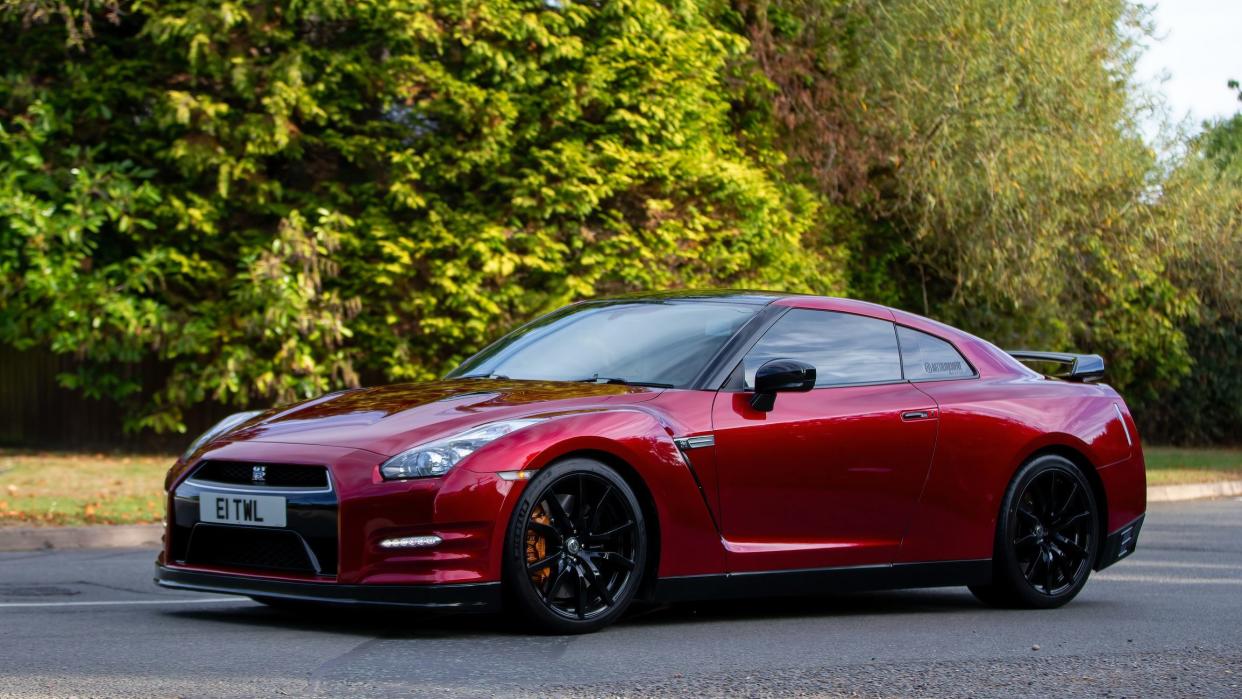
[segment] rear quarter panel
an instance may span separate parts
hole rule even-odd
[[[979,559],[992,556],[994,533],[1002,497],[1014,473],[1031,455],[1046,449],[1073,449],[1090,463],[1104,489],[1109,532],[1134,519],[1145,510],[1145,478],[1137,432],[1120,396],[1108,386],[1072,383],[1029,376],[986,378],[918,383],[918,387],[936,400],[940,409],[940,433],[927,482],[901,549],[900,562]]]

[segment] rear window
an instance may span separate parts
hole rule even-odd
[[[926,333],[902,326],[897,326],[897,333],[901,351],[904,376],[908,381],[922,381],[972,377],[975,373],[972,367],[952,345],[946,341]]]

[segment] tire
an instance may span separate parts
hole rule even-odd
[[[504,586],[508,606],[521,617],[527,627],[544,633],[573,634],[595,631],[614,622],[625,613],[636,593],[647,567],[647,527],[637,497],[627,482],[612,468],[592,459],[572,458],[542,468],[522,494],[509,523],[503,556]]]
[[[1045,455],[1034,459],[1020,468],[1007,489],[998,518],[993,557],[993,579],[991,584],[971,586],[970,590],[980,601],[992,606],[1037,609],[1048,609],[1062,606],[1074,598],[1085,585],[1095,561],[1100,543],[1099,512],[1093,491],[1081,470],[1071,461],[1057,455]]]

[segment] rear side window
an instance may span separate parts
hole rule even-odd
[[[897,334],[899,339],[905,378],[910,381],[920,381],[972,377],[975,371],[964,358],[950,343],[926,333],[897,325]]]
[[[816,366],[818,387],[871,383],[894,382],[902,380],[900,358],[893,324],[888,321],[838,312],[803,309],[793,309],[780,318],[764,335],[749,353],[743,363],[746,385],[753,386],[755,373],[760,365],[771,359],[796,359]]]

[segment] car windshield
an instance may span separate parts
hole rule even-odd
[[[449,374],[449,378],[496,376],[515,379],[610,382],[671,387],[687,387],[722,346],[759,310],[760,306],[714,301],[671,300],[667,301],[619,301],[584,303],[561,309],[517,329],[469,359]]]

